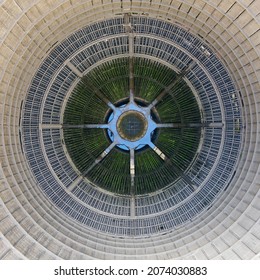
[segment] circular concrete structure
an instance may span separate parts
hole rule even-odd
[[[131,110],[124,113],[119,117],[116,128],[120,136],[124,139],[135,142],[144,136],[147,130],[147,120],[146,120],[144,115],[136,111]]]
[[[260,255],[259,159],[259,106],[260,102],[259,51],[260,42],[259,25],[259,0],[221,1],[142,1],[94,1],[33,1],[7,0],[1,2],[0,12],[1,28],[0,32],[1,44],[1,99],[0,186],[0,258],[5,259],[191,259],[259,259]],[[162,212],[168,212],[167,195],[156,193],[160,199],[148,200],[142,197],[137,205],[125,205],[125,199],[110,196],[109,205],[116,205],[122,210],[105,210],[100,208],[102,203],[93,206],[85,198],[85,203],[94,220],[98,217],[99,224],[94,227],[79,221],[78,207],[74,201],[67,198],[63,189],[57,184],[56,193],[51,190],[58,181],[73,190],[76,185],[79,192],[72,195],[84,198],[81,173],[74,175],[73,162],[67,157],[58,160],[65,165],[52,173],[40,174],[37,170],[45,170],[38,162],[28,161],[42,156],[47,168],[54,170],[58,155],[49,156],[47,149],[62,139],[62,135],[58,133],[62,126],[60,110],[48,109],[51,104],[58,104],[60,95],[64,93],[65,98],[61,104],[61,109],[73,88],[86,73],[97,67],[115,53],[124,56],[139,56],[163,62],[178,74],[183,73],[182,79],[188,84],[204,113],[208,111],[206,104],[211,104],[210,114],[202,114],[208,121],[201,126],[203,131],[211,131],[219,141],[220,149],[215,149],[216,165],[213,169],[209,158],[201,163],[201,169],[192,169],[193,162],[181,178],[190,186],[196,185],[187,197],[200,197],[200,182],[216,182],[216,187],[225,186],[213,200],[214,193],[208,192],[207,197],[212,203],[202,206],[203,197],[191,204],[201,208],[193,218],[185,220],[185,214],[174,212],[178,225],[168,230],[166,221],[162,227],[160,218],[166,217]],[[83,38],[85,28],[89,28],[88,37],[84,44],[85,54],[80,45],[63,45],[72,34],[82,35],[77,43]],[[134,206],[139,216],[148,215],[140,211],[155,209],[155,214],[149,213],[149,226],[131,216]],[[118,232],[114,235],[107,232],[107,215]],[[204,102],[203,92],[215,93],[212,102]],[[121,220],[114,215],[120,212],[126,221],[125,227],[128,231],[122,232]],[[211,138],[207,132],[200,145],[202,152],[206,151],[205,144]],[[68,212],[62,211],[57,198],[68,207]],[[171,32],[177,36],[175,42],[168,39]],[[42,88],[54,96],[40,95]],[[111,33],[102,22],[115,27]],[[228,149],[234,149],[237,153],[234,159]],[[91,63],[85,58],[88,51],[88,58],[95,52]],[[70,162],[73,172],[66,168],[65,162]],[[218,167],[226,171],[217,176]],[[151,232],[144,232],[144,228],[154,228]],[[39,154],[38,146],[47,153]],[[164,157],[155,147],[155,154]],[[136,85],[139,77],[137,72],[134,80]],[[34,109],[38,107],[40,112],[34,115]],[[190,65],[190,57],[197,63]],[[213,87],[208,89],[206,79]],[[66,183],[63,174],[69,174]],[[30,101],[30,96],[33,92],[34,99]],[[102,51],[106,52],[107,57],[102,56]],[[228,153],[229,160],[223,161]],[[189,121],[189,127],[196,125]],[[94,195],[95,189],[88,189]],[[190,56],[180,55],[189,52]],[[143,202],[148,204],[142,209]],[[208,122],[213,115],[213,121]],[[211,164],[208,170],[206,164]]]

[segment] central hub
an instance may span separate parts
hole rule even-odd
[[[124,112],[118,119],[116,126],[118,133],[120,137],[126,140],[134,142],[142,138],[146,133],[148,125],[147,121],[144,115],[138,111],[130,110],[131,111]]]
[[[151,108],[146,106],[138,105],[134,100],[130,100],[130,102],[123,104],[121,102],[120,106],[114,108],[107,113],[109,113],[106,118],[108,122],[106,126],[107,126],[107,135],[110,141],[116,145],[120,149],[125,150],[138,150],[143,148],[147,146],[153,147],[152,138],[157,125],[152,118],[151,113]]]

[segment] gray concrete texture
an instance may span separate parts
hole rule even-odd
[[[260,119],[260,0],[180,0],[142,1],[92,0],[8,0],[0,2],[0,122],[1,129],[0,142],[0,259],[160,259],[260,259]],[[154,236],[144,239],[116,238],[92,231],[75,223],[54,207],[39,190],[29,168],[19,142],[19,118],[21,102],[25,97],[32,78],[41,63],[55,43],[61,41],[74,31],[96,21],[129,11],[148,14],[152,17],[159,18],[179,24],[207,42],[225,64],[237,86],[244,104],[243,117],[245,125],[244,146],[236,173],[226,193],[218,199],[211,209],[190,224],[164,236]]]

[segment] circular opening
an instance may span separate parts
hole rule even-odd
[[[101,39],[88,46],[90,29],[86,28],[67,39],[51,52],[39,69],[28,91],[28,98],[24,107],[22,129],[22,134],[25,152],[39,186],[60,210],[64,211],[72,218],[92,228],[115,235],[129,236],[152,235],[162,226],[162,231],[173,230],[191,220],[204,210],[209,209],[214,200],[228,185],[234,171],[239,152],[241,135],[240,128],[242,121],[238,102],[231,94],[236,91],[224,67],[214,54],[205,58],[201,52],[202,41],[191,34],[176,26],[154,19],[136,18],[132,21],[137,35],[134,41],[136,51],[134,59],[129,59],[128,47],[126,48],[125,32],[119,32],[120,21],[108,20],[92,26],[90,30],[99,30],[101,34],[111,34],[111,45],[116,46],[108,57],[107,48],[98,48]],[[124,132],[131,141],[121,138],[117,126],[122,130],[126,126],[118,124],[118,119],[123,113],[132,111],[143,112],[146,121],[139,120],[139,132],[129,133]],[[71,54],[70,59],[85,75],[75,87],[77,77],[55,60],[60,49]],[[184,44],[176,34],[180,34],[192,42],[192,53]],[[153,46],[160,46],[162,40],[165,47],[163,52],[158,51],[155,58]],[[135,104],[131,103],[129,83],[133,82],[133,92]],[[144,28],[148,31],[152,29],[153,37],[138,31]],[[141,143],[148,143],[145,150],[136,152]],[[144,137],[131,143],[145,132],[144,125],[147,121],[147,130]],[[100,51],[100,57],[93,63],[97,47]],[[161,26],[169,26],[169,32],[161,33]],[[124,143],[129,148],[130,152],[122,152]],[[155,142],[151,136],[152,133],[158,135]],[[136,103],[145,99],[144,105]],[[158,132],[151,131],[153,127],[157,127]],[[117,35],[113,41],[112,36],[113,32]],[[38,89],[35,95],[35,83]],[[64,136],[64,145],[60,142]],[[40,79],[44,74],[47,79]],[[158,122],[153,115],[158,116]],[[106,121],[111,116],[112,121]],[[57,123],[63,124],[58,128]],[[114,117],[110,114],[113,110]]]
[[[117,130],[121,138],[125,139],[126,140],[134,142],[142,138],[145,134],[147,130],[147,121],[145,117],[142,113],[135,111],[127,111],[120,116],[117,123]]]

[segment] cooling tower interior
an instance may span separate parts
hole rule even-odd
[[[0,209],[0,259],[52,260],[56,259],[83,260],[99,259],[139,260],[156,259],[207,260],[260,259],[260,20],[260,0],[146,0],[142,1],[96,0],[1,0],[0,5]]]

